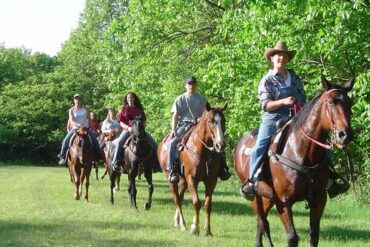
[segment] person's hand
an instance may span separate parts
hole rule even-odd
[[[295,98],[291,96],[288,97],[283,99],[283,104],[286,105],[293,105],[294,101],[295,103]]]
[[[132,131],[132,127],[128,127],[127,129],[130,133]]]
[[[175,137],[176,131],[177,130],[171,130],[170,134],[170,138],[171,138]]]

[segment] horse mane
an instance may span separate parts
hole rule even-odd
[[[281,142],[279,142],[279,147],[283,147],[288,139],[287,137],[291,135],[297,128],[299,128],[304,125],[312,110],[316,104],[317,102],[325,91],[326,90],[321,90],[316,93],[316,94],[314,98],[299,111],[299,113],[294,116],[291,121],[290,126],[286,133],[284,140]]]

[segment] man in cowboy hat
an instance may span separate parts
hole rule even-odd
[[[257,171],[262,162],[270,143],[271,136],[275,134],[277,130],[276,123],[281,119],[288,118],[290,113],[291,106],[295,103],[302,107],[306,102],[306,98],[302,82],[292,69],[286,69],[286,65],[295,57],[296,50],[289,50],[285,42],[279,40],[274,48],[267,48],[264,54],[267,61],[271,63],[272,67],[259,83],[258,92],[260,103],[264,113],[258,134],[255,146],[250,151],[250,157],[249,178],[240,190],[242,196],[248,199],[252,199],[256,191],[256,181],[258,181],[258,175]],[[332,187],[328,189],[329,196],[333,197],[348,190],[349,184],[344,183],[342,184],[335,183],[335,178]],[[331,169],[332,178],[336,175],[337,179],[340,176]],[[336,190],[331,194],[333,189]]]

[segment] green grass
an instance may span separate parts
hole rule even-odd
[[[173,221],[174,209],[171,196],[163,174],[154,174],[154,181],[155,190],[153,196],[153,203],[150,211],[144,211],[143,206],[147,196],[147,189],[145,180],[138,181],[138,199],[139,213],[129,207],[126,188],[127,184],[126,177],[122,177],[121,190],[115,194],[116,203],[112,206],[109,201],[108,180],[91,180],[90,191],[90,202],[78,201],[73,200],[74,186],[70,183],[68,171],[64,168],[31,166],[0,165],[0,246],[178,246],[253,246],[256,232],[255,217],[248,203],[238,195],[239,183],[235,177],[226,182],[219,182],[213,197],[213,210],[211,221],[212,237],[205,237],[203,232],[204,212],[200,214],[201,232],[200,236],[193,236],[188,232],[183,232],[172,227]],[[338,199],[328,201],[321,224],[320,246],[370,246],[370,212],[366,206],[357,205],[349,195]],[[304,207],[304,203],[297,203],[294,207],[294,220],[300,239],[300,246],[309,246],[308,233],[308,211]],[[269,216],[272,235],[275,246],[285,246],[285,232],[274,209]],[[183,208],[186,222],[189,228],[193,216],[193,212],[189,193],[187,191]],[[204,194],[200,194],[200,198],[204,199]]]

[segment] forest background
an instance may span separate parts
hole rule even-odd
[[[226,111],[227,125],[227,154],[230,166],[232,153],[238,141],[245,132],[259,125],[262,112],[258,103],[257,84],[270,67],[263,55],[264,49],[275,45],[278,40],[287,41],[289,48],[297,51],[296,58],[289,64],[303,80],[309,100],[321,89],[320,76],[322,72],[330,81],[341,84],[356,75],[356,83],[350,95],[353,100],[352,126],[356,137],[347,149],[352,165],[348,165],[345,153],[336,149],[333,156],[336,168],[345,177],[351,181],[356,200],[365,203],[370,202],[370,153],[369,149],[370,133],[370,121],[369,24],[369,0],[312,0],[290,1],[260,0],[203,0],[199,1],[170,0],[143,1],[137,0],[87,0],[77,28],[73,31],[57,56],[53,57],[21,48],[8,49],[0,44],[0,160],[33,160],[47,165],[54,162],[62,139],[66,133],[67,112],[72,103],[72,96],[76,93],[82,94],[85,104],[103,120],[109,107],[120,108],[122,97],[129,91],[136,92],[141,99],[148,117],[147,130],[159,142],[170,129],[170,109],[175,97],[183,92],[183,77],[193,74],[198,80],[198,90],[214,105],[230,102]]]

